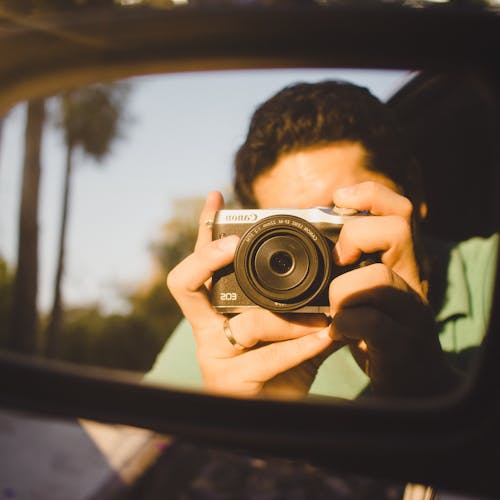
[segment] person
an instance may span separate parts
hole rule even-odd
[[[276,314],[260,308],[250,309],[228,319],[213,309],[210,299],[211,274],[232,262],[239,237],[231,235],[213,242],[210,222],[225,203],[219,191],[210,193],[200,216],[198,237],[194,251],[168,274],[168,285],[192,330],[198,364],[204,387],[209,391],[242,397],[264,396],[299,397],[316,394],[349,398],[370,394],[379,397],[422,397],[443,395],[459,386],[465,364],[462,354],[479,345],[487,329],[498,240],[496,234],[488,239],[476,238],[458,245],[429,242],[419,232],[419,224],[427,212],[418,168],[388,108],[364,88],[339,80],[298,84],[283,89],[260,106],[253,114],[246,139],[235,156],[235,193],[244,208],[303,208],[334,205],[369,212],[374,216],[351,219],[342,228],[332,256],[339,267],[355,263],[362,253],[379,252],[380,262],[343,273],[332,280],[329,289],[329,314]],[[193,366],[194,352],[186,347],[185,321],[159,356],[146,381],[165,381],[165,369],[174,358],[184,366]]]

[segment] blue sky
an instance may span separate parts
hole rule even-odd
[[[99,303],[106,311],[123,310],[124,304],[120,290],[132,288],[147,280],[152,271],[148,246],[157,236],[162,223],[170,217],[172,200],[184,197],[202,196],[213,188],[228,192],[231,181],[231,166],[234,153],[244,137],[251,113],[256,106],[285,85],[299,81],[316,81],[328,78],[340,78],[365,85],[381,98],[386,99],[408,79],[408,72],[370,72],[358,70],[262,70],[258,71],[191,73],[135,78],[132,83],[129,105],[130,120],[123,138],[116,143],[112,153],[100,166],[80,155],[76,159],[67,245],[66,272],[63,291],[66,304]],[[52,299],[51,294],[56,258],[64,163],[64,150],[61,133],[48,126],[43,142],[40,229],[40,306],[46,310]],[[25,114],[25,107],[21,105],[11,111],[5,123],[0,151],[0,255],[14,265],[16,256],[17,226]]]

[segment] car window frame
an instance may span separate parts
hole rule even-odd
[[[36,27],[13,24],[0,45],[0,89],[0,110],[4,112],[17,102],[55,92],[71,86],[144,74],[199,70],[286,67],[350,67],[398,69],[419,68],[444,70],[465,67],[479,71],[498,83],[500,63],[494,64],[500,29],[499,17],[480,11],[410,10],[393,7],[364,9],[333,8],[243,9],[108,10],[46,15]],[[500,348],[497,332],[500,328],[499,280],[498,275],[490,326],[477,370],[462,393],[434,401],[388,402],[384,405],[343,401],[336,405],[326,405],[312,398],[300,401],[241,400],[165,389],[88,372],[60,363],[49,363],[5,353],[0,354],[0,402],[4,407],[71,418],[78,417],[139,426],[228,446],[237,446],[277,455],[306,458],[339,470],[441,485],[448,488],[487,494],[500,491],[484,479],[494,477],[494,460],[477,459],[496,451],[500,435],[495,425],[499,415],[500,399],[495,393],[500,377],[494,363]]]

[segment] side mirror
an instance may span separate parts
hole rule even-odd
[[[487,99],[488,118],[493,126],[484,129],[498,131],[499,115],[498,97],[499,69],[497,53],[500,18],[486,11],[458,11],[442,9],[360,8],[317,7],[276,9],[247,8],[209,9],[182,8],[169,10],[111,8],[97,11],[71,11],[33,19],[32,25],[10,21],[0,48],[0,109],[6,111],[21,101],[32,101],[82,86],[167,73],[172,76],[201,71],[310,68],[352,68],[399,71],[416,69],[422,76],[432,75],[419,92],[420,101],[411,100],[411,86],[389,102],[411,127],[415,110],[411,102],[437,103],[431,84],[434,75],[445,75],[441,81],[469,74]],[[310,398],[303,400],[244,400],[142,383],[134,375],[95,368],[91,369],[5,351],[0,354],[0,402],[4,407],[67,417],[78,417],[127,424],[200,439],[206,442],[307,459],[341,470],[425,483],[482,494],[499,494],[493,478],[499,437],[497,428],[498,408],[496,359],[498,354],[499,298],[495,291],[487,335],[466,383],[459,393],[436,399],[383,401]],[[498,175],[495,162],[472,165],[464,163],[457,165],[453,180],[479,177],[489,190],[478,194],[478,204],[466,201],[453,211],[454,235],[464,228],[456,220],[477,209],[482,234],[498,232]],[[437,162],[429,186],[446,186],[451,174]],[[418,140],[427,140],[425,127],[420,124]],[[492,137],[487,146],[494,150],[497,141]],[[496,278],[491,277],[492,287],[498,289]]]

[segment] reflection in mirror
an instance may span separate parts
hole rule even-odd
[[[205,390],[238,396],[295,397],[318,395],[340,398],[440,396],[458,387],[487,329],[495,271],[497,236],[492,234],[494,189],[491,132],[498,124],[496,102],[475,76],[428,75],[405,71],[326,70],[259,70],[149,76],[79,89],[14,107],[3,119],[0,171],[0,338],[2,349],[85,365],[119,369],[147,382],[189,390]],[[484,170],[476,191],[452,169],[480,150]],[[475,197],[466,218],[453,218],[453,204],[464,199],[464,193]],[[297,83],[340,79],[354,83],[356,87],[340,84],[295,85],[268,102],[282,88]],[[335,204],[353,211],[305,210]],[[237,241],[230,234],[242,235],[251,227],[236,250],[234,267],[230,266]],[[391,107],[402,131],[384,115]],[[267,104],[254,117],[248,133],[251,113],[266,100]],[[474,112],[474,130],[463,127]],[[210,300],[204,290],[205,281],[213,289]],[[357,87],[367,87],[383,104]],[[198,233],[198,219],[201,227],[195,254],[191,255]],[[443,183],[448,187],[446,203],[442,198]],[[213,230],[221,241],[210,245]],[[457,103],[469,108],[466,115]]]

